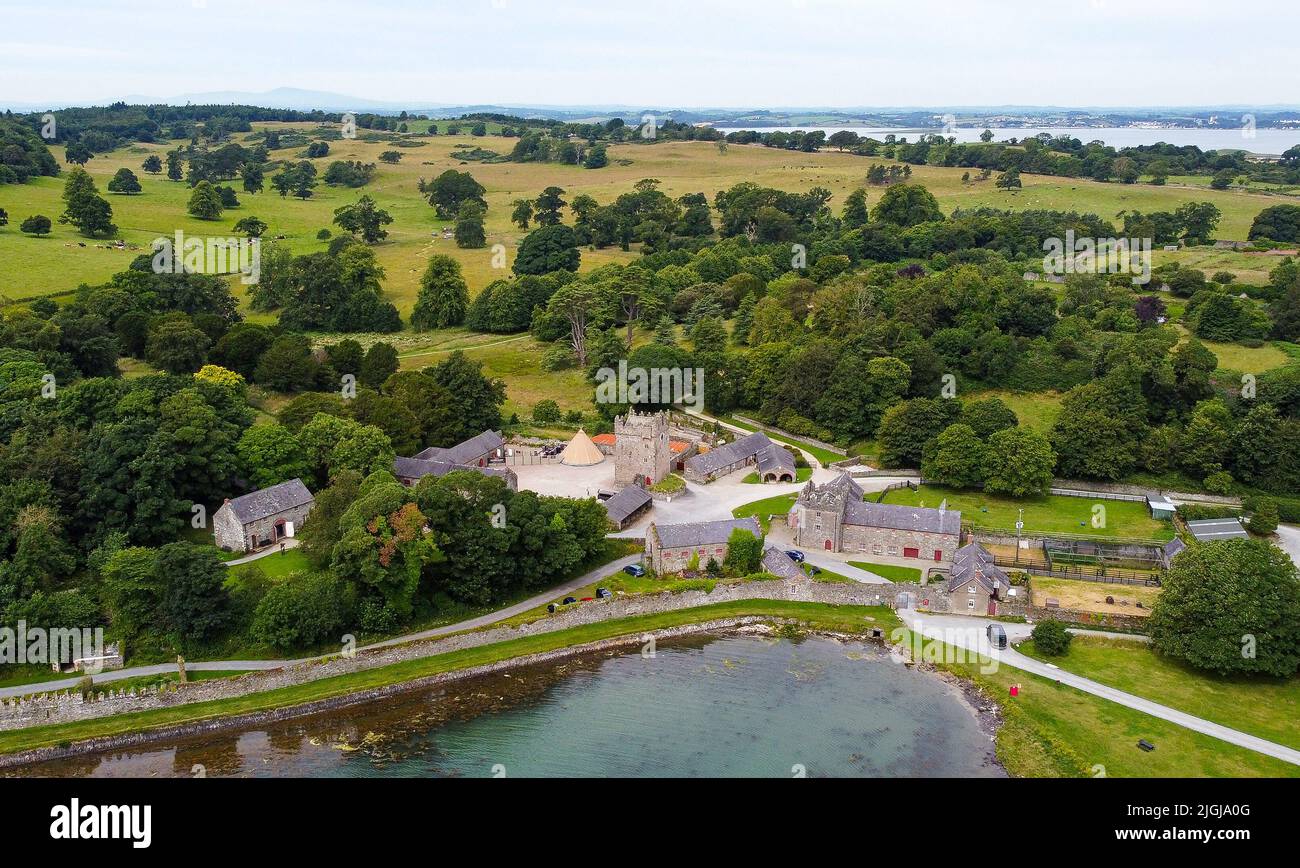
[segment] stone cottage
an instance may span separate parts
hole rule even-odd
[[[993,556],[978,543],[971,543],[957,550],[947,583],[951,610],[954,614],[997,615],[997,603],[1017,594],[1017,589],[1013,588],[1007,574],[995,564]]]
[[[687,568],[693,556],[698,556],[699,567],[703,569],[711,558],[721,564],[726,557],[729,539],[733,530],[740,528],[750,531],[755,537],[762,538],[763,532],[757,518],[749,518],[665,525],[650,524],[646,533],[646,558],[652,570],[660,574],[679,572]]]
[[[889,558],[918,559],[942,563],[952,559],[960,543],[961,515],[959,511],[880,503],[865,502],[862,488],[846,473],[818,487],[811,480],[801,491],[788,517],[797,545],[829,551],[858,553]]]
[[[299,478],[291,480],[232,499],[227,499],[214,515],[214,537],[217,546],[228,551],[251,551],[295,535],[314,505],[314,497]]]
[[[483,474],[503,478],[512,491],[517,491],[517,476],[508,466],[489,467],[491,461],[505,460],[505,447],[501,431],[485,431],[450,448],[434,447],[426,448],[412,457],[398,457],[394,460],[393,473],[403,485],[412,486],[425,476],[441,477],[455,470],[474,470]]]

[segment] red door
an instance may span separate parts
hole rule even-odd
[[[987,608],[987,613],[989,616],[993,616],[997,614],[996,609],[996,600],[990,597]]]
[[[832,550],[832,540],[828,539],[824,543],[825,550],[830,551]]]
[[[934,550],[934,562],[942,562],[942,550]]]
[[[912,547],[905,547],[903,551],[904,557],[911,558],[919,558],[919,549]]]

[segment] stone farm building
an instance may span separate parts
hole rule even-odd
[[[618,530],[622,530],[635,520],[652,505],[652,497],[645,489],[638,485],[628,485],[609,498],[602,502],[611,523]]]
[[[646,534],[646,556],[652,570],[660,574],[679,572],[687,568],[693,556],[698,556],[699,567],[703,569],[711,558],[721,564],[726,556],[730,534],[737,528],[744,528],[760,538],[764,535],[756,517],[705,522],[662,525],[650,524]]]
[[[490,461],[504,459],[504,441],[500,432],[486,431],[450,448],[430,447],[409,458],[399,457],[394,460],[393,473],[406,486],[412,486],[425,476],[441,477],[455,470],[474,470],[483,474],[503,478],[511,490],[517,490],[517,479],[515,473],[506,466],[495,467],[489,466]]]
[[[278,542],[282,539],[295,535],[314,505],[314,498],[300,479],[291,480],[232,499],[227,499],[214,515],[214,537],[217,546],[228,551],[249,551]]]
[[[997,615],[997,602],[1016,596],[1018,590],[1013,588],[1008,575],[995,564],[993,556],[978,543],[971,543],[958,549],[954,557],[947,584],[952,612],[958,614]]]
[[[708,482],[753,465],[762,482],[794,482],[796,477],[795,459],[789,450],[775,443],[763,432],[755,432],[692,457],[685,462],[684,471],[687,479],[701,483]]]
[[[952,559],[960,544],[961,515],[958,511],[869,502],[864,501],[864,492],[846,472],[819,487],[810,481],[801,491],[788,518],[796,543],[801,546],[829,551],[859,553],[885,557],[919,559],[941,563]]]

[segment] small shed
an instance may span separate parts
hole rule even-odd
[[[1211,519],[1191,521],[1187,522],[1188,530],[1198,542],[1207,542],[1231,539],[1249,539],[1248,535],[1238,518],[1227,518],[1223,519]]]
[[[1175,514],[1176,506],[1170,499],[1163,495],[1155,492],[1150,492],[1145,495],[1146,502],[1152,517],[1158,519],[1171,520]]]

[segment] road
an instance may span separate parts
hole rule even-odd
[[[987,621],[961,616],[922,614],[913,611],[899,611],[899,617],[908,625],[928,638],[937,639],[997,660],[1001,664],[1042,676],[1180,726],[1296,765],[1300,765],[1300,751],[1259,738],[1113,688],[1028,657],[1011,648],[996,650],[989,645],[984,632]],[[1003,627],[1011,641],[1027,638],[1032,629],[1031,625],[1004,623]]]
[[[1286,551],[1296,565],[1300,567],[1300,526],[1293,525],[1279,524],[1276,532],[1279,538],[1278,543],[1279,547]]]
[[[482,627],[521,614],[599,580],[641,559],[641,554],[633,554],[610,562],[528,599],[484,615],[362,646],[358,650],[386,647]],[[186,671],[249,671],[270,670],[331,655],[282,660],[235,660],[186,662]],[[101,685],[132,678],[177,672],[176,663],[165,663],[125,668],[95,675],[95,685]],[[0,688],[0,698],[76,688],[79,677]]]

